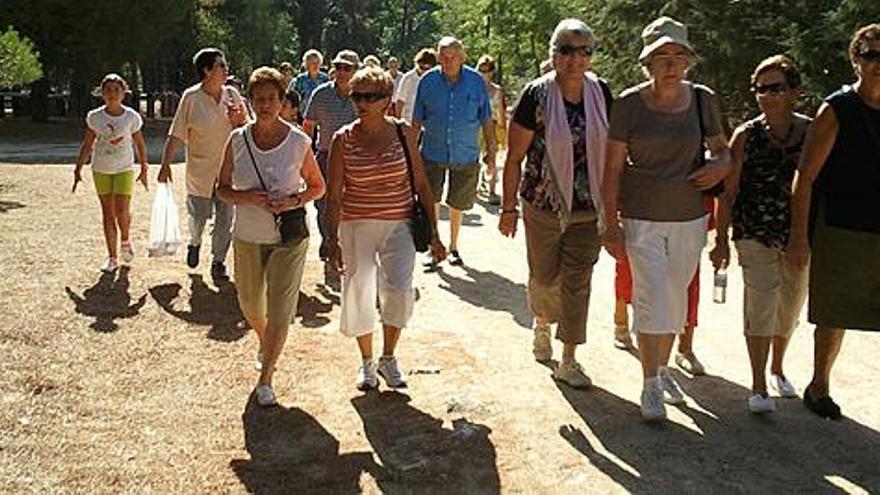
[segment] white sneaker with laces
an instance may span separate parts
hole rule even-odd
[[[748,400],[748,407],[750,412],[756,414],[770,413],[775,412],[775,402],[766,392],[752,395]]]
[[[115,271],[118,267],[118,263],[117,258],[109,257],[101,267],[100,270],[105,273],[111,273]]]
[[[641,414],[644,421],[658,421],[666,418],[666,412],[665,405],[663,401],[663,392],[659,377],[654,377],[646,380],[641,396]]]
[[[561,381],[576,389],[589,388],[592,384],[591,379],[585,374],[581,365],[573,359],[565,359],[554,369],[553,374],[554,379]]]
[[[771,385],[779,394],[783,398],[794,398],[798,397],[797,391],[792,383],[783,375],[777,375],[773,374],[771,378]]]
[[[131,263],[134,258],[134,253],[132,245],[130,241],[123,241],[120,247],[122,260],[126,263]]]
[[[705,369],[702,363],[697,358],[692,351],[685,353],[677,353],[675,357],[675,363],[683,370],[695,376],[705,375]]]
[[[372,359],[364,360],[358,370],[356,384],[357,389],[363,391],[374,389],[378,387],[378,382],[376,366]]]
[[[537,325],[534,330],[533,350],[533,354],[536,360],[540,362],[544,362],[549,361],[552,357],[551,331],[549,325]]]
[[[379,360],[377,372],[385,381],[387,386],[392,389],[403,388],[407,388],[407,383],[403,377],[403,373],[398,364],[394,356],[382,356]]]
[[[673,404],[673,405],[686,403],[684,395],[668,367],[662,367],[658,370],[663,392],[667,395],[664,399],[666,403]]]
[[[278,405],[277,404],[275,393],[270,385],[258,385],[255,391],[256,392],[257,402],[260,406],[265,407]]]
[[[616,348],[623,349],[630,349],[634,347],[633,344],[629,329],[625,326],[615,326],[614,340],[615,340],[614,344]]]

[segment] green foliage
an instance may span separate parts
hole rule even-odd
[[[35,49],[33,43],[27,38],[21,37],[17,31],[10,26],[5,32],[0,33],[0,88],[7,89],[27,85],[41,78],[43,74],[39,58],[39,54]]]

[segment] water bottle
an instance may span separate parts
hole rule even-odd
[[[727,274],[727,268],[723,266],[715,271],[714,277],[714,281],[713,302],[722,304],[726,302]]]

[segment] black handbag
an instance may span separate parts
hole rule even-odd
[[[696,98],[696,102],[700,132],[700,146],[698,162],[700,168],[706,166],[705,127],[702,109],[702,99],[701,92],[694,87],[694,97]],[[724,183],[723,180],[711,188],[702,192],[705,196],[720,197],[724,192]]]
[[[281,237],[281,242],[285,244],[291,244],[296,243],[308,237],[309,233],[306,220],[306,212],[304,207],[297,207],[299,208],[284,211],[279,214],[274,215],[276,227]],[[246,147],[259,181],[263,189],[268,191],[258,167],[247,136],[247,132],[242,132]]]
[[[397,135],[403,149],[406,161],[410,185],[413,198],[413,209],[410,221],[410,228],[414,243],[416,252],[427,252],[434,234],[432,226],[426,210],[421,202],[414,185],[411,156],[404,134],[403,127],[401,123],[396,124]]]

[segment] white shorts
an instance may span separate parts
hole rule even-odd
[[[630,261],[633,283],[634,333],[657,334],[677,334],[682,332],[687,318],[688,287],[699,263],[701,252],[705,245],[708,215],[693,220],[682,222],[661,222],[632,219],[623,219],[626,249]]]
[[[415,249],[407,221],[359,220],[340,222],[339,236],[345,272],[342,278],[340,329],[343,334],[350,337],[357,337],[372,333],[376,325],[376,300],[378,291],[381,320],[383,324],[401,328],[405,327],[412,315],[414,303],[414,291],[412,285],[415,260]]]

